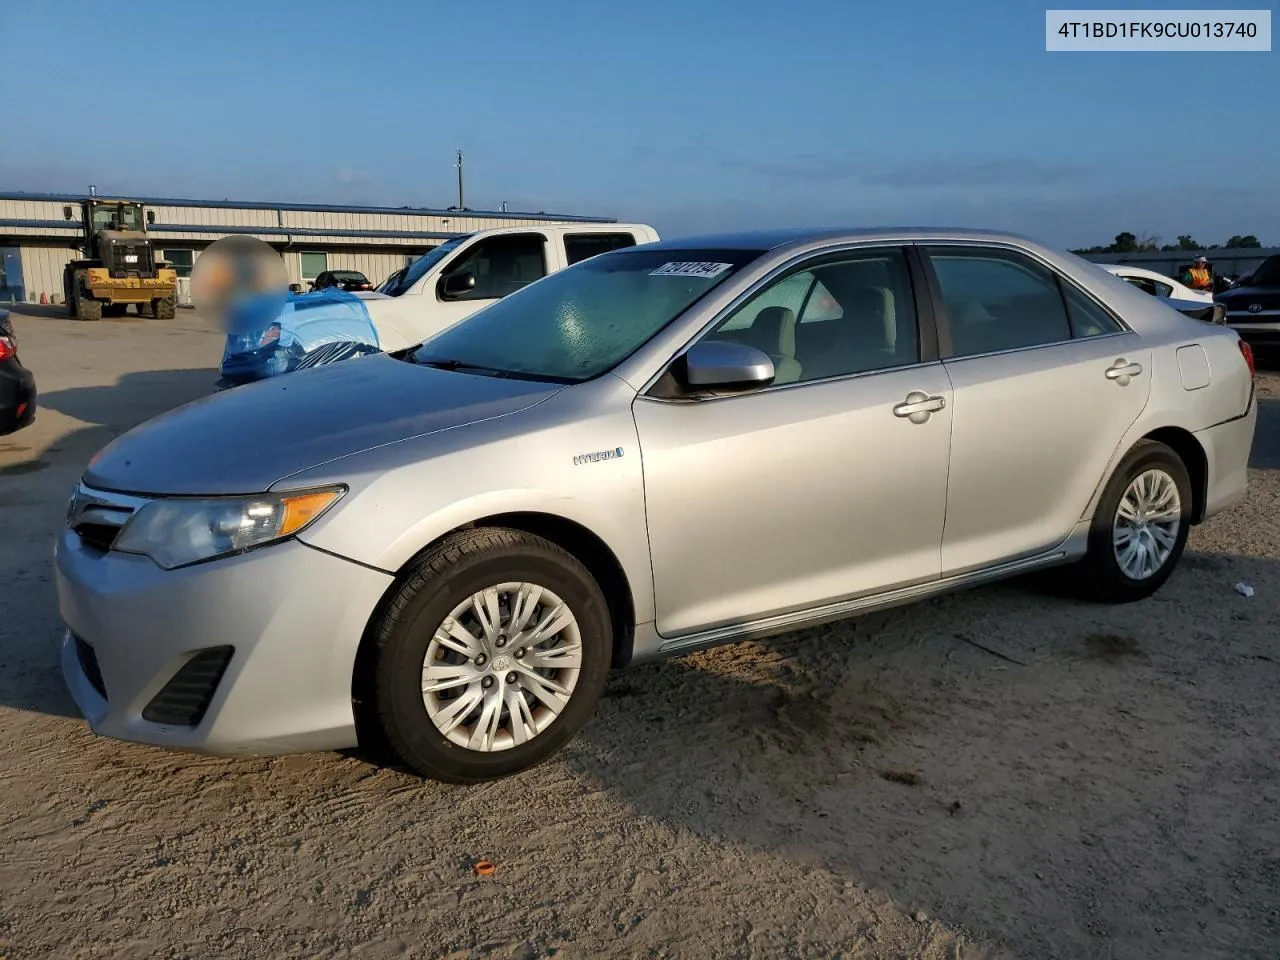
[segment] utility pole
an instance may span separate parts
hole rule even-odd
[[[456,165],[458,173],[458,200],[457,209],[460,211],[465,209],[464,198],[464,183],[463,164],[464,160],[462,150],[457,150],[457,160]]]

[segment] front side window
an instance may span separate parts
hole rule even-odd
[[[1072,338],[1071,325],[1057,279],[1051,271],[1031,259],[1012,252],[977,248],[934,247],[926,250],[934,269],[949,322],[953,357],[962,357],[1024,348],[1067,341]]]
[[[825,258],[812,266],[801,267],[761,290],[722,321],[707,337],[744,343],[769,354],[775,365],[775,384],[795,383],[888,369],[918,362],[919,354],[916,308],[904,253],[895,248]]]
[[[606,253],[558,272],[483,309],[432,338],[408,356],[411,361],[471,372],[573,382],[590,379],[614,368],[706,294],[760,255],[760,251],[728,250],[635,250]]]
[[[545,276],[546,272],[545,237],[540,234],[494,236],[481,241],[461,255],[457,263],[451,267],[440,283],[441,299],[454,300],[477,300],[500,299]],[[474,286],[464,292],[444,294],[445,280],[450,276],[470,273],[474,278]]]

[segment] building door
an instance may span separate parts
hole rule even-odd
[[[0,247],[0,302],[23,302],[25,298],[25,288],[19,247]]]

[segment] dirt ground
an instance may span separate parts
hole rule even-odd
[[[210,390],[221,342],[188,310],[173,321],[69,322],[56,307],[15,315],[22,356],[40,380],[42,410],[34,427],[0,441],[0,958],[303,957],[679,957],[1168,958],[1277,958],[1280,949],[1280,373],[1262,375],[1263,403],[1247,503],[1196,530],[1181,568],[1155,600],[1121,608],[1084,605],[1015,582],[766,643],[745,644],[617,674],[595,720],[558,759],[512,780],[471,788],[442,787],[344,754],[228,762],[101,740],[89,733],[60,681],[51,549],[69,491],[92,452],[129,426]],[[492,877],[473,876],[477,858],[497,863]]]

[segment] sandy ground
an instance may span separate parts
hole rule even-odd
[[[560,758],[519,778],[471,789],[425,783],[357,756],[316,755],[257,761],[207,760],[93,737],[63,688],[56,662],[57,618],[49,555],[68,492],[91,453],[117,432],[210,389],[221,342],[189,311],[172,321],[75,323],[37,308],[15,318],[24,359],[38,374],[43,406],[35,427],[0,441],[0,957],[574,957],[1277,958],[1280,945],[1280,374],[1262,376],[1263,407],[1247,503],[1195,531],[1183,566],[1154,601],[1122,608],[1080,605],[1015,582],[765,644],[745,644],[616,675],[595,720]],[[472,876],[478,857],[498,864],[492,877]],[[1248,600],[1232,588],[1241,580],[1257,588]]]

